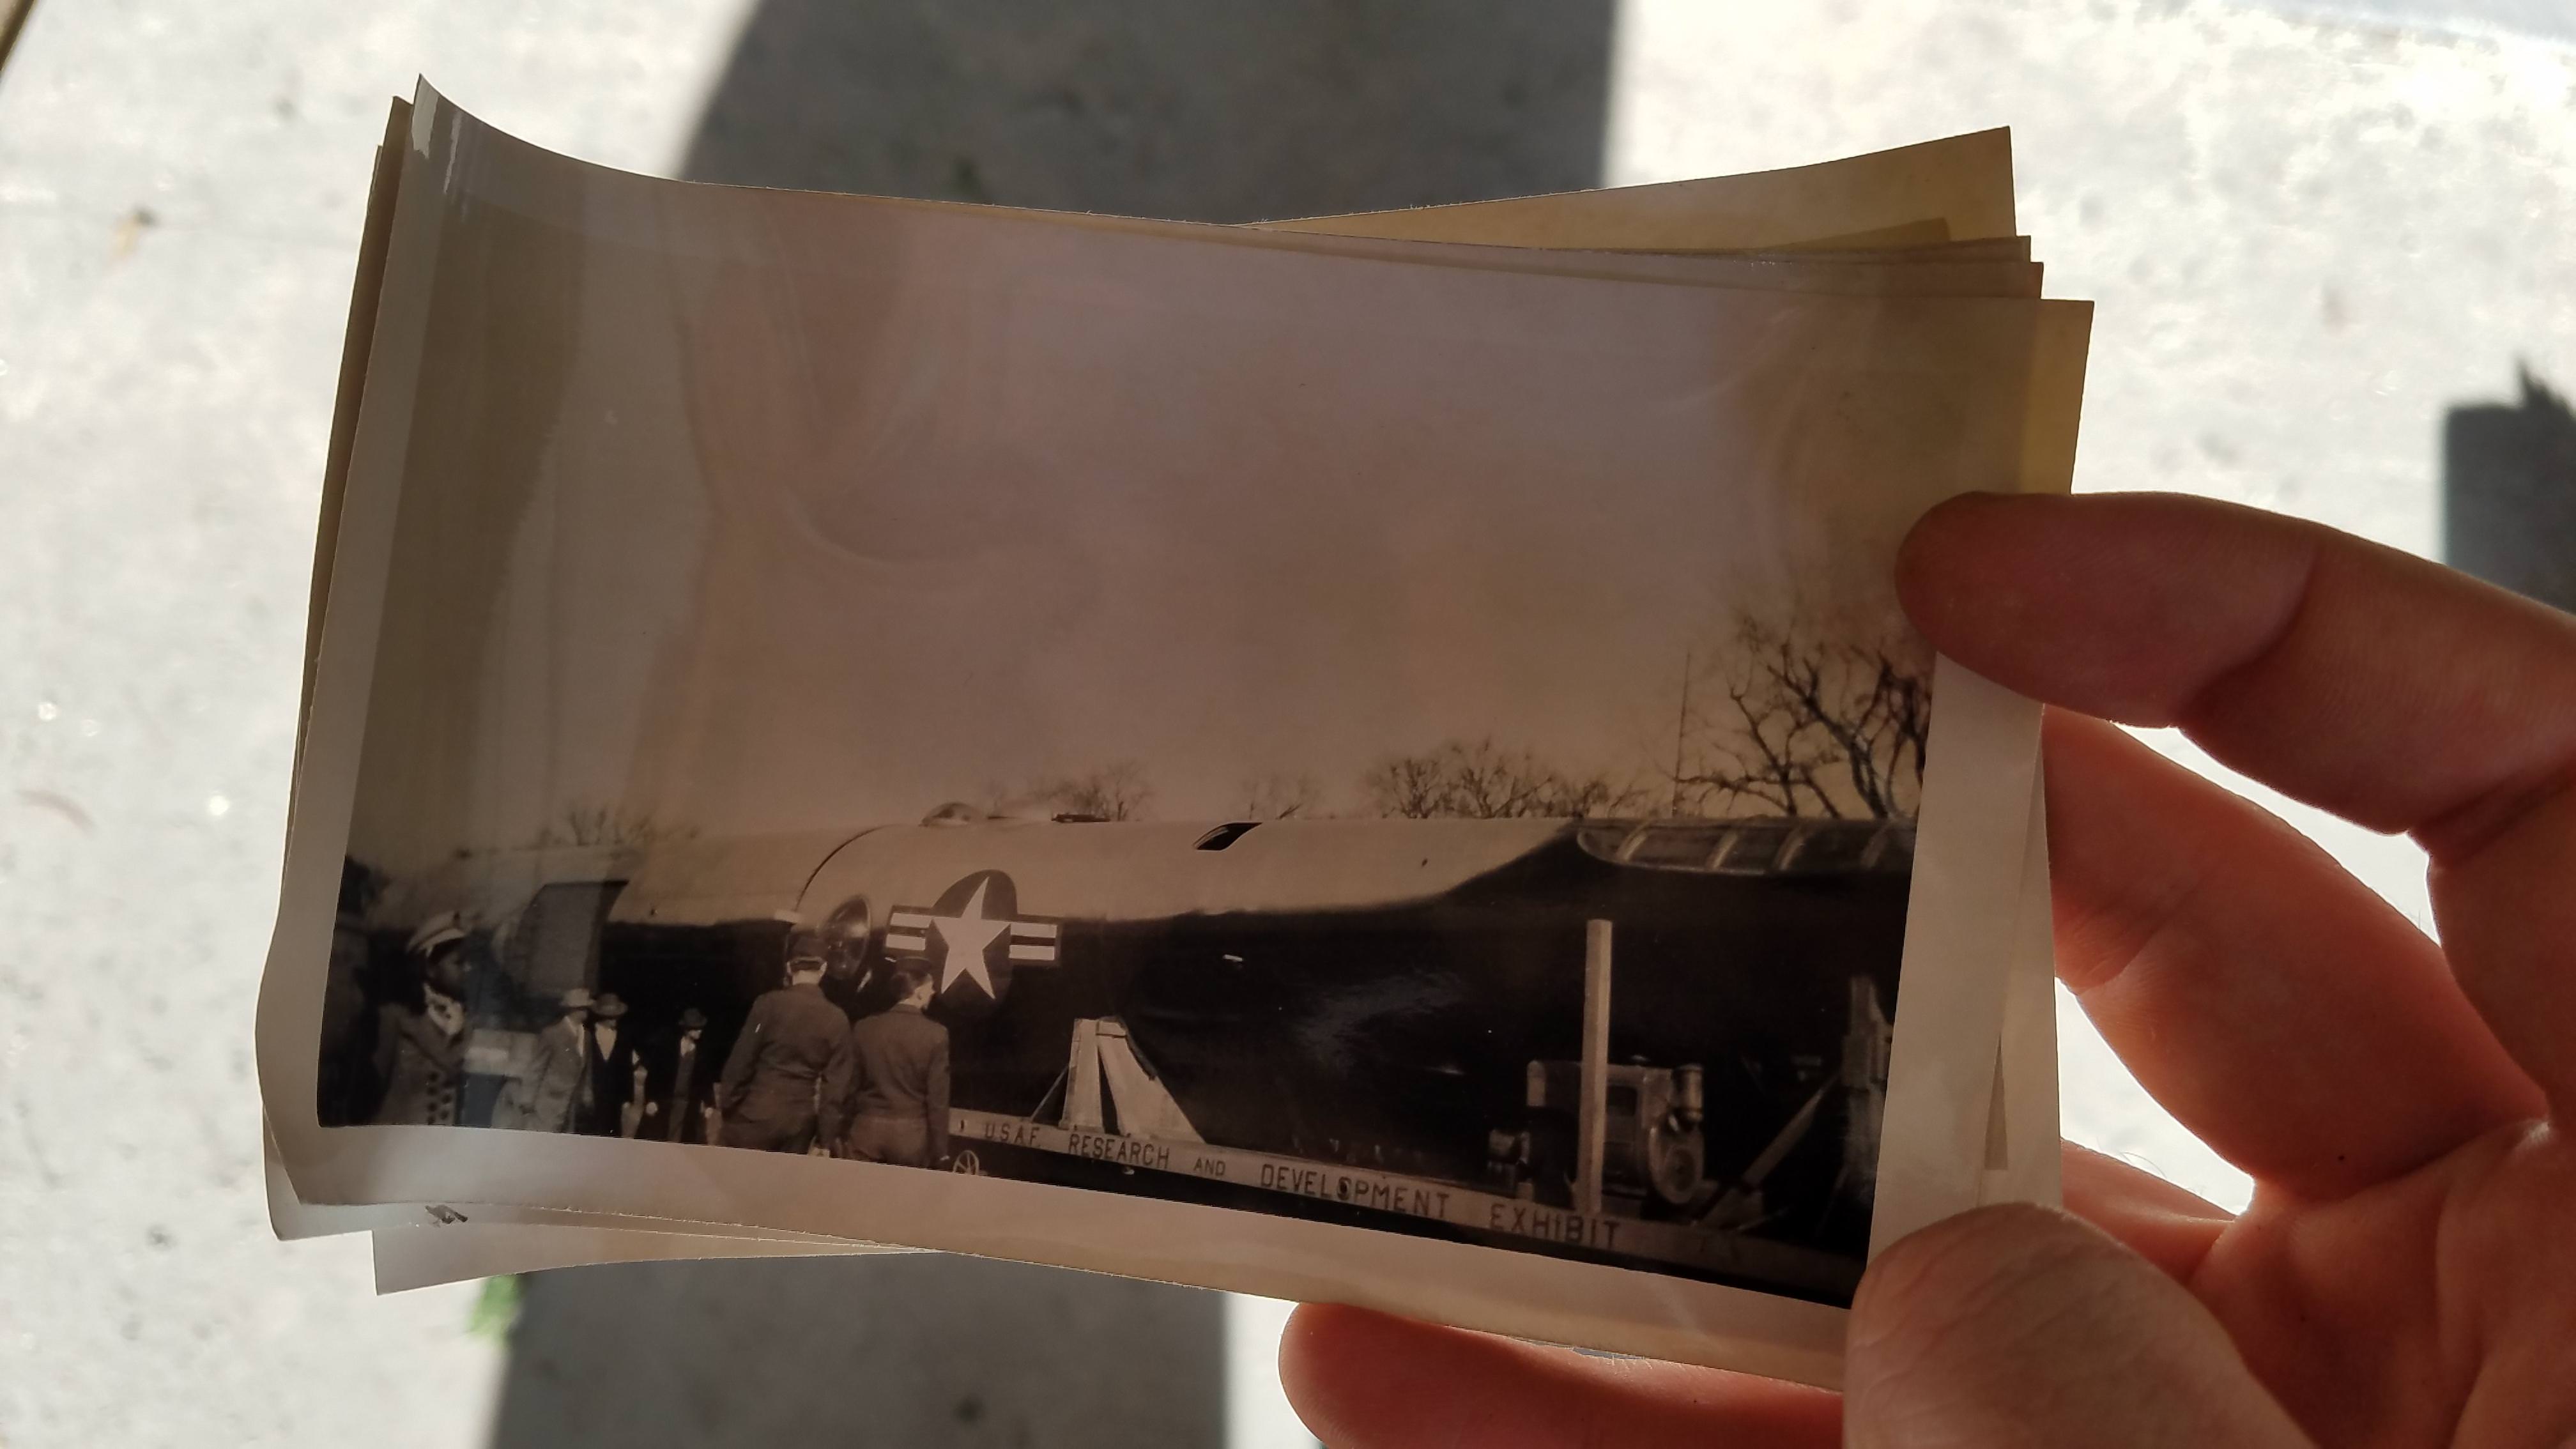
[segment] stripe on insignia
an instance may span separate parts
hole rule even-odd
[[[1058,936],[1058,927],[1056,923],[1048,922],[1014,921],[1011,928],[1015,935],[1053,941]]]
[[[890,914],[889,923],[891,927],[924,930],[928,929],[933,918],[929,913],[898,910]]]
[[[926,952],[928,943],[924,934],[899,932],[890,930],[885,939],[887,948],[891,951],[903,951]]]
[[[1051,963],[1056,959],[1055,949],[1051,946],[1013,944],[1009,950],[1009,959],[1016,962]]]

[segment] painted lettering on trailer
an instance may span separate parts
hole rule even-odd
[[[1072,1129],[959,1108],[952,1115],[953,1137],[1225,1182],[1306,1198],[1429,1220],[1501,1235],[1594,1251],[1700,1264],[1848,1292],[1858,1276],[1859,1262],[1790,1244],[1764,1242],[1690,1224],[1584,1214],[1459,1186],[1200,1143],[1175,1144],[1085,1129]]]
[[[1488,1203],[1488,1227],[1495,1231],[1606,1251],[1617,1251],[1621,1220],[1605,1216],[1587,1217],[1579,1213],[1555,1209],[1527,1201],[1509,1200]]]
[[[1449,1221],[1449,1191],[1405,1180],[1264,1158],[1259,1165],[1257,1186],[1322,1200]]]

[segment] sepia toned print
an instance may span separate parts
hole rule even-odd
[[[1886,585],[1896,538],[1931,501],[2023,470],[2032,303],[1780,293],[1427,267],[1001,217],[609,178],[459,131],[439,140],[465,204],[442,210],[385,558],[312,1096],[316,1127],[477,1127],[797,1160],[867,1198],[888,1166],[1302,1221],[1842,1302],[1868,1248],[1933,724],[1932,661],[1905,629]],[[657,1204],[498,1184],[454,1198],[648,1214]],[[853,1235],[973,1247],[853,1202]]]
[[[566,899],[618,898],[582,964],[486,951],[479,973],[504,997],[526,980],[587,969],[611,992],[566,991],[562,1018],[533,1034],[515,1026],[543,1009],[486,1007],[473,1029],[494,1109],[465,1123],[660,1138],[990,1173],[1563,1251],[1826,1297],[1847,1291],[1864,1247],[1912,831],[1900,821],[1522,819],[1189,822],[961,821],[871,829],[803,860],[779,854],[767,912],[739,877],[709,896],[705,876],[727,872],[723,847],[693,846],[638,855],[627,879],[546,882],[497,935],[544,927]],[[623,1030],[626,995],[669,1025],[642,1037]],[[547,1079],[564,1081],[553,1116],[513,1116],[513,1099],[548,1100]],[[1619,1057],[1586,1062],[1592,1032]],[[377,1122],[409,1107],[390,1094]]]

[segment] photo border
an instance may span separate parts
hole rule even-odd
[[[436,255],[440,188],[398,186],[349,464],[339,517],[290,821],[287,866],[259,1011],[260,1074],[294,1197],[314,1206],[444,1202],[469,1182],[476,1198],[521,1207],[911,1244],[1295,1299],[1352,1303],[1534,1338],[1830,1383],[1838,1377],[1844,1309],[1644,1271],[1266,1214],[1250,1232],[1242,1210],[904,1168],[663,1144],[425,1127],[320,1127],[314,1104],[320,1018],[319,963],[326,961],[352,804]],[[2037,763],[2037,707],[1943,660],[1936,667],[1932,735],[1908,917],[1872,1245],[1978,1202],[2020,892]],[[398,157],[405,176],[454,159],[467,119],[424,87]]]

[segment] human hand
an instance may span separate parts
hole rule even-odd
[[[1899,581],[1909,611],[1933,644],[1974,670],[2052,705],[2044,736],[2059,971],[2105,1036],[2158,1101],[2258,1184],[2241,1218],[2111,1159],[2068,1149],[2066,1216],[2031,1208],[1985,1208],[1915,1234],[1874,1261],[1851,1310],[1845,1396],[1718,1371],[1599,1359],[1337,1307],[1301,1308],[1282,1343],[1282,1374],[1293,1402],[1334,1449],[1443,1443],[1513,1446],[1708,1443],[1749,1446],[1870,1445],[2567,1445],[2576,1433],[2576,1152],[2562,1132],[2576,1105],[2576,621],[2424,562],[2307,524],[2194,499],[2141,496],[1960,499],[1933,511],[1907,541]],[[2181,728],[2221,763],[2365,826],[2409,833],[2429,851],[2438,946],[2286,824],[2091,717]]]

